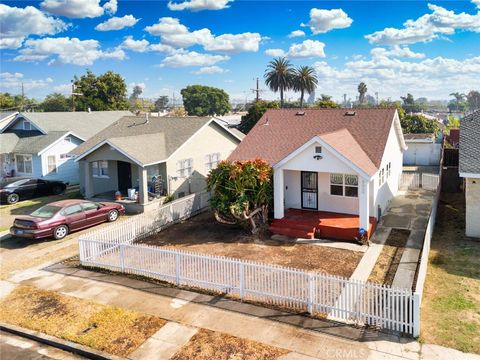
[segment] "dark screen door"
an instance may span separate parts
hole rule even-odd
[[[132,187],[131,170],[131,164],[126,162],[120,161],[117,162],[118,180],[118,186],[119,190],[122,194],[126,194],[127,193],[127,189]]]
[[[307,209],[313,209],[318,210],[318,172],[301,172],[301,185],[302,191],[301,195],[302,201],[302,208]]]

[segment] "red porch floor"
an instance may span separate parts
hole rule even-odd
[[[322,238],[344,240],[353,240],[358,236],[359,222],[359,216],[355,215],[321,211],[313,211],[297,209],[289,209],[285,211],[284,218],[280,219],[274,219],[270,227],[271,233],[289,236],[291,237],[312,239],[315,238]],[[375,230],[377,220],[373,217],[370,217],[368,233],[369,239]]]

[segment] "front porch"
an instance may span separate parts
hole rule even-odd
[[[360,218],[358,215],[337,213],[326,211],[317,211],[297,209],[290,208],[285,210],[284,217],[280,219],[274,219],[270,227],[271,233],[297,238],[313,239],[318,238],[344,240],[353,240],[357,237],[360,226]],[[369,239],[375,230],[377,221],[375,217],[370,217],[367,232]]]

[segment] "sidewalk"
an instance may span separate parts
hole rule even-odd
[[[55,265],[49,268],[50,271],[31,269],[15,275],[1,285],[3,290],[14,284],[31,285],[42,289],[54,291],[104,304],[110,304],[159,316],[171,322],[171,327],[182,329],[180,343],[184,343],[188,336],[199,328],[212,330],[286,349],[292,351],[284,359],[396,359],[442,359],[447,357],[451,359],[480,359],[476,356],[438,347],[427,347],[420,358],[421,345],[412,339],[407,339],[311,318],[221,298],[154,284],[115,275],[110,275]],[[141,356],[135,358],[145,358],[149,342],[158,345],[150,347],[150,351],[157,351],[159,342],[167,343],[165,334],[151,337],[141,348]]]

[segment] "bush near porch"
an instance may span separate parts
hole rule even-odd
[[[211,212],[207,211],[196,216],[161,231],[161,232],[139,241],[139,243],[195,252],[261,262],[269,264],[274,264],[311,271],[325,272],[331,274],[349,277],[354,271],[364,253],[310,244],[298,244],[268,239],[261,239],[245,230],[242,226],[222,224],[217,222]]]

